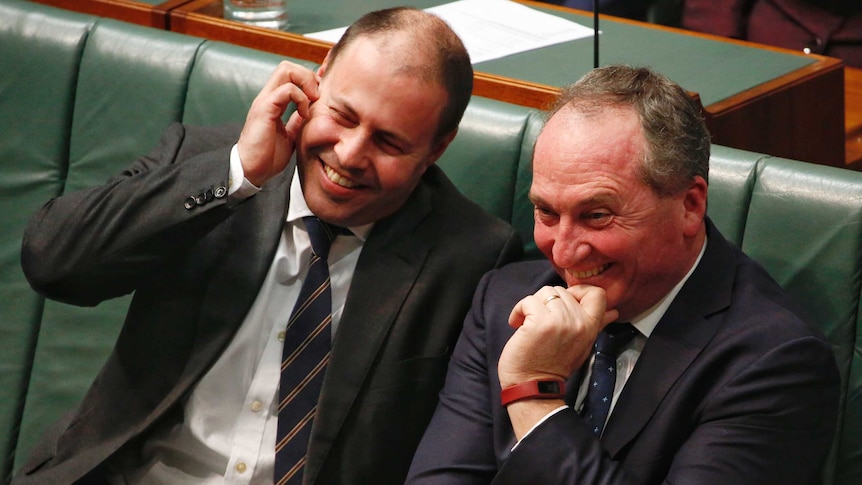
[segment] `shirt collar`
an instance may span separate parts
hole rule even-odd
[[[290,201],[287,214],[286,221],[291,224],[304,217],[311,216],[315,216],[309,208],[304,197],[297,168],[294,172],[290,189]],[[373,227],[374,223],[370,223],[364,225],[347,227],[351,232],[362,241],[365,242],[369,233]]]

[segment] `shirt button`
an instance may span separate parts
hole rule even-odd
[[[284,342],[285,336],[285,331],[280,331],[277,336],[278,341],[280,342]]]
[[[263,406],[262,402],[256,400],[252,402],[250,407],[252,411],[256,413],[260,411],[263,407]]]
[[[241,474],[245,472],[247,469],[247,465],[243,462],[238,462],[235,466],[236,471]]]

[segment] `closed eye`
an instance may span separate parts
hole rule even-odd
[[[405,153],[405,151],[398,141],[393,139],[385,134],[381,134],[376,137],[377,142],[383,152],[389,155],[397,155]]]
[[[340,124],[347,126],[355,126],[357,123],[354,117],[343,111],[337,109],[333,107],[330,107],[330,115]]]

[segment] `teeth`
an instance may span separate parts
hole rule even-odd
[[[567,270],[568,273],[578,279],[583,279],[591,277],[599,274],[606,270],[609,264],[605,264],[605,265],[585,271],[579,271]]]
[[[348,188],[353,188],[359,185],[343,177],[328,166],[324,164],[324,169],[327,176],[331,181],[343,187]]]

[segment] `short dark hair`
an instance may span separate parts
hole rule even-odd
[[[358,38],[380,36],[395,33],[405,32],[410,34],[410,46],[415,49],[416,57],[423,55],[432,62],[429,66],[420,66],[423,76],[440,83],[448,94],[448,100],[443,110],[435,136],[436,141],[457,129],[472,93],[473,81],[473,71],[469,56],[461,40],[448,24],[437,16],[412,7],[397,7],[370,12],[349,26],[344,34],[331,50],[328,62],[332,65],[343,50]],[[417,69],[414,64],[404,69]]]
[[[642,154],[639,170],[641,179],[659,196],[668,196],[677,194],[684,190],[695,176],[701,176],[707,182],[710,152],[710,136],[701,114],[701,107],[677,84],[666,77],[648,68],[619,65],[611,65],[591,70],[575,83],[565,88],[555,104],[546,114],[547,120],[561,109],[570,107],[587,114],[609,107],[630,107],[636,112],[641,124],[646,142],[646,153]]]

